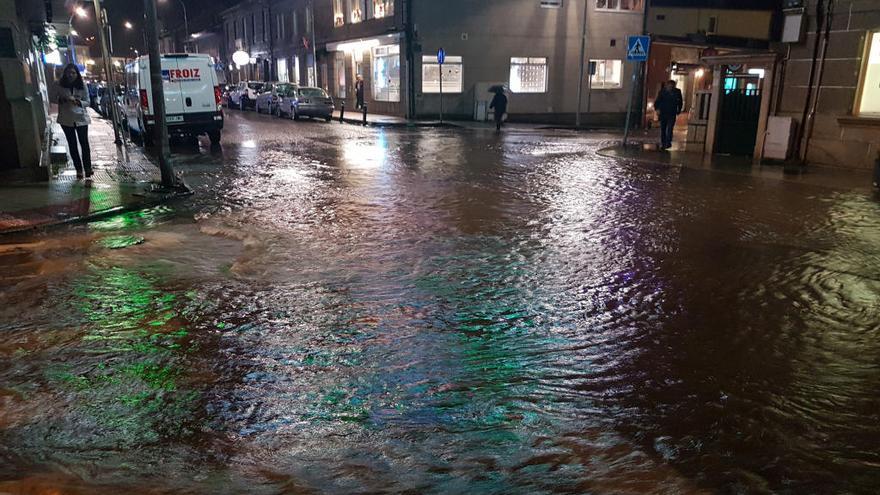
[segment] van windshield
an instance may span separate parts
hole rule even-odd
[[[264,85],[261,83],[248,83],[248,88],[252,90],[258,91],[262,89]]]
[[[317,88],[304,88],[300,90],[300,96],[305,97],[323,98],[327,98],[327,93],[323,89]]]

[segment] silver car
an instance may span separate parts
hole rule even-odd
[[[279,106],[279,112],[284,115],[289,116],[292,120],[297,120],[301,117],[321,118],[327,120],[328,122],[332,120],[334,109],[334,103],[332,99],[323,89],[314,87],[300,87],[283,97]]]
[[[257,113],[266,113],[278,116],[280,115],[280,104],[283,97],[296,89],[295,85],[288,83],[268,83],[261,94],[257,96],[255,104],[255,109]]]
[[[228,97],[227,106],[231,108],[237,108],[241,110],[245,110],[253,106],[257,97],[263,90],[263,88],[266,83],[257,81],[242,81],[235,88],[231,90]]]

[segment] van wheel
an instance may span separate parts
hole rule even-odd
[[[326,122],[331,123],[333,118],[332,115],[327,115],[329,116],[325,117]]]
[[[212,146],[218,146],[220,145],[221,135],[221,131],[219,130],[213,130],[215,131],[210,131],[208,132],[208,136],[210,140]]]

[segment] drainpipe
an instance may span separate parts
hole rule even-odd
[[[824,0],[817,0],[815,15],[816,17],[816,24],[815,39],[812,59],[810,73],[807,86],[807,95],[805,102],[801,120],[798,129],[795,153],[803,161],[805,156],[801,154],[803,140],[805,135],[806,123],[809,116],[810,104],[812,97],[813,85],[814,85],[819,54],[822,28],[822,23],[824,19]]]
[[[808,153],[813,131],[814,130],[815,116],[820,98],[822,89],[822,83],[824,72],[824,67],[828,49],[830,42],[830,34],[833,18],[834,0],[829,0],[828,9],[825,20],[825,30],[823,35],[821,59],[820,58],[818,69],[816,94],[811,107],[809,118],[809,128],[806,132],[806,137],[803,152],[803,159],[806,160]]]

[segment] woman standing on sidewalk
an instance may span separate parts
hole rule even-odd
[[[77,178],[89,177],[93,175],[88,137],[88,127],[91,123],[87,108],[89,103],[89,96],[78,67],[68,63],[59,82],[58,113],[57,122],[62,128],[66,137],[70,154],[76,169]]]

